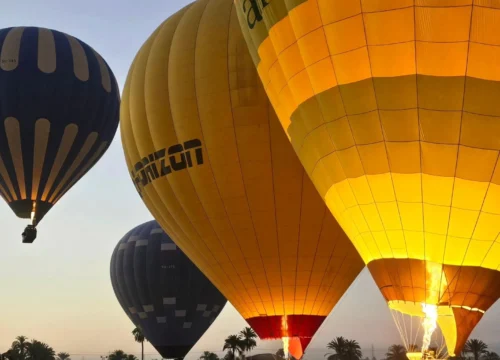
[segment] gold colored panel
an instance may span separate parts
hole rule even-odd
[[[24,163],[22,150],[21,135],[21,131],[19,121],[15,118],[11,117],[7,117],[4,122],[5,130],[7,138],[9,148],[17,179],[21,199],[27,199],[26,187],[24,171]]]
[[[50,123],[47,119],[41,118],[36,121],[35,126],[35,139],[33,161],[33,168],[32,185],[31,196],[32,200],[37,199],[38,195],[39,185],[45,159],[46,151],[49,137],[50,133]]]

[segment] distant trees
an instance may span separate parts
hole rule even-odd
[[[386,354],[386,360],[407,360],[406,353],[407,351],[404,346],[397,344],[393,344],[388,348],[388,352]]]
[[[223,350],[228,350],[228,352],[225,357],[224,359],[229,360],[236,360],[240,354],[241,355],[244,351],[244,345],[242,340],[240,336],[238,335],[229,335],[225,340],[224,347],[223,345]]]
[[[136,327],[132,332],[135,341],[139,343],[141,343],[141,360],[144,360],[144,341],[146,340],[145,337],[140,328]],[[132,360],[134,359],[130,359],[128,360]]]
[[[18,336],[12,344],[10,349],[1,356],[4,358],[10,360],[56,360],[56,357],[54,349],[45,343],[34,339],[29,342],[27,336]],[[69,354],[68,357],[60,360],[69,360]]]
[[[239,334],[241,338],[241,344],[242,349],[245,354],[253,349],[257,346],[256,339],[258,337],[254,330],[250,327],[245,327]]]
[[[127,354],[122,350],[114,350],[110,355],[109,353],[108,359],[111,360],[124,360],[127,358]]]
[[[254,330],[250,327],[246,327],[237,334],[233,335],[229,335],[225,340],[222,351],[228,350],[223,359],[226,360],[235,360],[244,359],[246,354],[257,346],[256,340],[258,337]]]
[[[55,360],[55,353],[54,349],[47,344],[37,340],[33,340],[27,344],[27,351],[28,359],[35,360]]]
[[[361,348],[359,344],[356,340],[350,340],[341,336],[335,338],[327,344],[327,348],[334,351],[334,353],[329,353],[325,354],[328,360],[362,360],[362,353]]]
[[[57,354],[57,356],[56,360],[71,360],[70,358],[70,354],[69,354],[65,352],[61,352]]]
[[[199,360],[220,360],[218,356],[214,353],[212,352],[206,351],[201,355],[203,356],[200,356]]]
[[[477,339],[469,339],[465,344],[463,352],[472,354],[474,360],[480,360],[480,359],[487,351],[488,346],[482,341]]]
[[[495,352],[485,351],[482,356],[481,359],[482,360],[500,360],[500,356]]]

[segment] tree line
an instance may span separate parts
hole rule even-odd
[[[34,339],[29,342],[27,336],[17,336],[10,348],[5,353],[1,353],[0,356],[1,360],[71,360],[69,354],[65,352],[60,352],[56,354],[55,350],[52,347],[45,343]]]
[[[257,335],[252,328],[246,327],[241,331],[226,338],[221,350],[227,353],[221,358],[213,352],[205,351],[198,360],[243,360],[247,359],[264,360],[268,359],[279,360],[285,360],[285,354],[282,348],[274,354],[261,354],[250,358],[249,354],[257,345]],[[26,336],[18,336],[7,351],[0,354],[0,360],[71,360],[70,354],[63,352],[57,353],[50,345],[35,339],[29,341]],[[326,360],[378,360],[375,358],[364,357],[359,343],[355,340],[348,339],[341,336],[333,339],[326,346],[331,352],[325,354]],[[479,339],[468,339],[461,354],[453,358],[453,360],[500,360],[500,356],[495,352],[488,350],[488,345]],[[392,344],[388,349],[383,360],[408,360],[406,352],[418,351],[417,345],[411,345],[407,348],[399,344]],[[101,360],[139,360],[135,355],[126,353],[118,348],[106,356],[101,356]],[[135,341],[141,344],[141,360],[144,360],[144,342],[147,341],[139,328],[135,328],[132,332]],[[438,356],[438,349],[430,347]],[[290,356],[289,360],[297,360]]]
[[[334,339],[327,344],[327,348],[334,351],[333,352],[325,354],[327,360],[371,360],[367,357],[364,359],[360,346],[356,340],[351,340],[344,338],[341,336]],[[466,343],[460,355],[450,359],[459,360],[500,360],[500,356],[495,352],[488,350],[488,345],[479,339],[469,339]],[[419,351],[417,345],[408,345],[408,349],[401,344],[393,344],[388,349],[383,360],[408,360],[406,353]],[[442,355],[437,348],[431,348],[439,359]],[[374,357],[372,360],[377,360]]]

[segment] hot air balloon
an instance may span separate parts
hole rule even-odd
[[[500,146],[500,66],[499,57],[500,7],[491,1],[471,0],[395,0],[389,1],[367,0],[235,0],[240,25],[260,77],[289,139],[316,188],[359,252],[391,308],[399,313],[423,318],[424,335],[429,336],[437,321],[445,337],[449,355],[458,354],[473,329],[500,294],[500,167],[498,161]],[[427,344],[423,338],[423,351]]]
[[[124,89],[121,111],[121,135],[127,163],[134,183],[144,202],[165,231],[235,307],[262,339],[288,339],[295,357],[299,358],[326,317],[364,267],[360,257],[322,201],[289,144],[263,89],[241,33],[232,0],[199,0],[179,11],[160,25],[141,48],[130,69]]]
[[[23,234],[23,242],[33,242],[36,236],[36,226],[53,206],[102,156],[110,145],[118,126],[120,97],[118,87],[112,71],[100,55],[85,43],[69,35],[50,29],[34,27],[13,27],[0,30],[0,140],[0,194],[18,217],[33,220]]]
[[[140,328],[146,338],[165,359],[184,358],[221,312],[227,301],[224,297],[193,263],[185,255],[162,229],[158,223],[153,220],[140,225],[129,231],[118,243],[113,252],[110,268],[112,286],[122,308],[136,327]]]

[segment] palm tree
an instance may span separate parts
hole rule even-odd
[[[69,354],[65,352],[61,352],[57,354],[57,360],[71,360],[70,358],[70,354]]]
[[[476,339],[469,339],[465,344],[463,352],[470,353],[473,355],[474,360],[480,360],[481,355],[485,354],[487,350],[487,346],[483,341]]]
[[[18,357],[19,360],[24,360],[26,356],[26,352],[28,344],[28,340],[26,336],[17,336],[15,341],[13,342],[11,347],[13,351]]]
[[[362,357],[362,353],[361,348],[359,344],[356,340],[347,340],[346,343],[346,349],[345,358],[348,360],[360,360]]]
[[[404,347],[404,346],[397,344],[392,344],[388,349],[388,351],[385,356],[386,356],[386,360],[406,360],[406,351]],[[412,352],[414,351],[410,351],[410,346],[408,352]],[[413,347],[412,350],[414,350]]]
[[[223,350],[229,350],[230,358],[234,360],[235,360],[237,355],[235,354],[241,355],[243,352],[243,345],[241,337],[238,335],[230,335],[225,339],[225,343],[223,347]]]
[[[254,330],[250,327],[245,327],[239,334],[240,338],[241,336],[242,349],[245,353],[250,351],[257,346],[256,340],[254,340],[258,337]]]
[[[218,356],[214,353],[213,352],[205,351],[199,359],[200,360],[220,360]]]
[[[127,358],[127,354],[121,350],[114,350],[108,357],[109,360],[124,360]]]
[[[345,355],[347,351],[347,340],[341,336],[337,337],[331,341],[327,344],[327,348],[334,351],[336,353],[328,353],[324,355],[327,356],[327,360],[343,360]]]
[[[29,360],[55,360],[55,353],[54,349],[45,343],[41,342],[37,340],[33,339],[31,342],[27,343],[26,353]]]
[[[500,356],[495,352],[485,351],[482,357],[481,356],[481,360],[500,360]]]
[[[141,360],[144,360],[144,344],[145,338],[141,330],[141,329],[136,327],[132,332],[132,333],[134,336],[135,341],[141,343]]]
[[[18,354],[11,348],[6,352],[3,354],[2,355],[4,359],[11,360],[18,360],[19,358]]]

